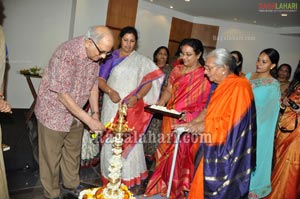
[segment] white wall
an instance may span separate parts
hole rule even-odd
[[[266,48],[276,48],[280,54],[280,60],[279,64],[284,63],[289,63],[294,69],[297,65],[300,58],[300,37],[294,37],[281,35],[277,33],[299,33],[299,27],[287,28],[276,28],[247,24],[226,21],[203,17],[193,17],[168,9],[160,7],[145,1],[139,1],[136,23],[136,28],[140,31],[139,51],[150,58],[154,50],[161,45],[168,45],[171,21],[172,21],[172,16],[195,23],[213,25],[219,26],[219,34],[217,40],[217,48],[226,48],[231,51],[234,50],[238,50],[243,54],[244,60],[244,65],[243,69],[245,73],[255,71],[255,65],[259,52]],[[170,23],[166,25],[167,21]]]
[[[29,90],[28,86],[24,77],[16,72],[21,69],[28,68],[37,65],[42,67],[46,66],[53,51],[59,44],[71,37],[84,34],[88,26],[99,24],[105,24],[108,0],[3,0],[5,8],[5,13],[7,17],[4,24],[4,29],[9,50],[10,63],[11,67],[9,71],[8,90],[7,89],[8,100],[14,108],[28,108],[31,104],[33,99]],[[287,62],[295,68],[299,60],[300,44],[300,38],[279,35],[278,32],[289,33],[289,29],[276,29],[267,27],[229,22],[202,17],[195,18],[191,16],[168,9],[160,7],[148,2],[139,0],[136,22],[136,27],[139,32],[139,47],[138,51],[151,58],[154,50],[159,46],[168,44],[172,16],[195,23],[204,24],[216,25],[220,27],[217,47],[224,47],[230,50],[240,50],[244,56],[244,67],[245,72],[255,71],[255,63],[258,53],[265,48],[273,47],[277,49],[281,56],[280,63]],[[34,79],[34,83],[37,89],[39,80]],[[292,31],[299,31],[298,27],[292,29]],[[236,39],[223,39],[232,37]]]
[[[172,18],[173,16],[184,19],[188,21],[192,21],[193,17],[187,15],[182,13],[172,11],[172,10],[168,9],[143,1],[139,1],[135,26],[139,33],[138,50],[140,53],[145,55],[152,59],[152,55],[156,48],[163,45],[168,47],[169,39],[169,35],[171,26]]]
[[[219,32],[217,43],[217,48],[226,48],[230,50],[239,50],[242,54],[244,58],[243,71],[246,73],[255,71],[255,64],[259,53],[263,50],[267,48],[275,48],[280,53],[280,57],[279,64],[284,63],[288,63],[295,69],[297,65],[300,58],[300,37],[294,37],[277,34],[276,32],[282,32],[282,29],[255,25],[249,24],[245,24],[230,22],[219,20],[204,18],[196,18],[193,23],[207,23],[212,25],[216,25],[220,27]],[[295,31],[295,28],[290,30]]]
[[[6,35],[6,39],[9,51],[10,63],[10,67],[8,75],[7,90],[7,96],[8,100],[14,108],[27,108],[31,105],[33,98],[31,94],[25,78],[17,72],[25,68],[29,68],[33,66],[45,67],[47,64],[55,48],[61,43],[72,37],[83,35],[89,26],[98,25],[105,25],[108,0],[20,0],[4,0],[5,11],[6,17],[4,25],[4,30]],[[40,79],[32,78],[33,83],[37,91]]]
[[[31,94],[25,78],[18,73],[19,70],[37,65],[42,67],[46,66],[52,53],[58,44],[68,39],[71,16],[72,0],[4,0],[6,18],[4,24],[4,29],[6,36],[6,40],[9,52],[10,63],[10,67],[8,75],[7,90],[7,97],[13,108],[27,108],[31,105],[33,98]],[[39,79],[33,79],[33,83],[37,87],[39,83]]]
[[[108,4],[108,0],[77,0],[75,16],[74,31],[74,37],[85,34],[88,28],[88,27],[96,25],[105,25],[106,23],[106,16]]]
[[[251,31],[245,31],[240,29],[230,28],[221,27],[219,33],[220,39],[228,37],[235,35],[241,36],[239,40],[234,41],[230,40],[219,40],[217,43],[217,47],[224,47],[230,50],[238,50],[242,53],[244,58],[243,71],[246,73],[255,71],[255,66],[258,55],[263,49],[270,48],[275,48],[279,52],[280,56],[279,64],[284,63],[288,63],[292,66],[294,71],[297,65],[300,58],[300,38],[296,37],[284,36],[272,33],[266,33]]]

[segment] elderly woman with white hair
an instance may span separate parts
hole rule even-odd
[[[236,65],[232,56],[228,50],[224,49],[216,49],[208,54],[205,65],[205,73],[211,81],[218,85],[212,94],[206,110],[201,113],[198,117],[191,122],[180,126],[184,126],[189,132],[205,137],[210,136],[210,142],[202,143],[197,150],[196,165],[196,171],[188,197],[193,199],[210,198],[241,198],[247,196],[249,190],[250,174],[255,164],[255,145],[256,125],[254,97],[252,91],[251,86],[248,80],[238,76],[233,73],[235,69]]]

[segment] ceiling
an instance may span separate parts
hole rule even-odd
[[[198,17],[206,17],[218,19],[243,23],[254,24],[265,26],[268,26],[276,28],[287,27],[300,27],[300,0],[293,0],[289,1],[283,0],[277,0],[271,1],[267,0],[261,1],[263,0],[190,0],[190,2],[185,2],[185,0],[144,0],[170,9],[171,4],[174,10],[193,16]],[[291,9],[289,12],[284,12],[280,7],[282,2],[288,2],[296,4],[296,9]],[[265,7],[267,2],[272,2],[273,4],[277,3],[277,8],[275,9],[269,8],[268,12],[263,12],[258,8],[261,8],[263,2]],[[289,15],[285,17],[281,16],[282,13],[286,13]],[[291,6],[293,4],[288,4]]]

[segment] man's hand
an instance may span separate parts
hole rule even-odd
[[[87,124],[89,128],[92,132],[103,131],[105,131],[105,127],[104,126],[99,120],[100,119],[96,119],[92,117],[91,118],[87,123]]]

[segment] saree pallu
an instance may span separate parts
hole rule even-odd
[[[127,115],[128,126],[135,129],[131,133],[131,135],[124,140],[122,158],[123,167],[122,170],[122,182],[129,187],[142,183],[140,182],[147,177],[147,170],[143,148],[143,144],[140,139],[146,130],[152,115],[144,111],[144,106],[150,104],[154,104],[158,99],[164,76],[163,72],[150,60],[134,51],[121,62],[112,68],[110,75],[106,83],[112,88],[118,92],[124,103],[128,97],[136,94],[140,90],[142,86],[150,82],[153,84],[146,96],[139,100],[134,107],[128,108]],[[107,133],[101,140],[103,143],[100,156],[101,162],[101,171],[103,183],[107,182],[108,174],[109,161],[112,155],[111,147],[111,134]],[[101,117],[101,120],[104,124],[114,118],[117,119],[118,104],[113,103],[108,96],[104,93],[103,105]]]
[[[143,137],[143,143],[145,155],[149,161],[153,161],[154,154],[156,151],[158,144],[157,138],[159,137],[161,131],[162,121],[162,115],[160,114],[154,114],[147,130],[144,136]],[[168,82],[170,74],[173,69],[173,66],[166,64],[163,68],[159,68],[164,72],[165,75],[164,80],[162,87],[162,90],[168,86]]]
[[[129,127],[133,129],[129,136],[124,139],[122,147],[123,148],[122,155],[125,159],[126,158],[136,143],[140,142],[142,137],[144,134],[149,124],[152,117],[152,114],[144,111],[144,107],[150,104],[145,103],[143,99],[141,99],[137,101],[137,102],[134,106],[127,109],[127,113],[126,120]],[[126,103],[127,99],[132,96],[135,96],[144,85],[155,80],[159,79],[164,76],[164,73],[159,69],[156,70],[148,74],[143,78],[141,83],[138,87],[122,100],[122,103]],[[111,137],[111,132],[107,132],[102,138],[102,142],[104,142],[110,135]],[[116,124],[119,116],[117,112],[116,115],[113,120]]]
[[[211,85],[205,76],[203,67],[199,67],[199,68],[186,74],[182,74],[182,65],[181,65],[174,68],[169,78],[169,83],[172,84],[172,93],[167,105],[167,109],[174,109],[180,112],[186,112],[187,123],[194,118],[205,108]],[[156,152],[156,168],[149,182],[145,192],[146,195],[152,195],[160,193],[161,195],[165,195],[167,191],[167,186],[169,178],[174,150],[174,145],[175,137],[172,131],[172,125],[180,122],[179,120],[169,117],[163,117],[162,132],[161,139]],[[194,170],[193,161],[194,154],[192,154],[193,148],[198,146],[198,141],[195,137],[188,134],[183,134],[180,139],[180,141],[172,185],[171,192],[171,198],[183,198],[186,191],[189,191],[193,175]]]
[[[141,140],[142,137],[146,131],[153,115],[149,113],[144,111],[144,107],[151,104],[146,103],[143,99],[140,100],[138,100],[138,101],[134,107],[128,108],[127,114],[127,118],[128,126],[130,127],[134,127],[134,129],[131,135],[124,140],[123,148],[123,152],[122,154],[125,158],[129,154],[131,150],[136,143]],[[162,79],[163,76],[164,78],[164,73],[159,69],[156,70],[146,75],[142,80],[141,84],[124,99],[123,102],[126,102],[127,98],[131,96],[135,96],[144,85],[148,83],[158,79]]]
[[[196,162],[200,163],[196,164],[197,168],[188,197],[190,199],[212,198],[217,199],[232,199],[244,197],[249,193],[250,174],[255,165],[256,124],[254,99],[250,83],[244,78],[239,77],[235,75],[230,75],[220,83],[212,95],[210,100],[205,118],[205,131],[203,135],[210,136],[211,143],[202,143],[198,151]]]
[[[272,176],[271,180],[272,190],[271,194],[266,197],[268,199],[292,199],[300,198],[300,128],[299,123],[296,127],[295,124],[296,116],[300,122],[300,116],[287,107],[284,113],[281,117],[279,121],[278,127],[284,127],[289,130],[295,130],[291,132],[283,132],[278,128],[277,134],[275,140],[274,168],[272,172]]]

